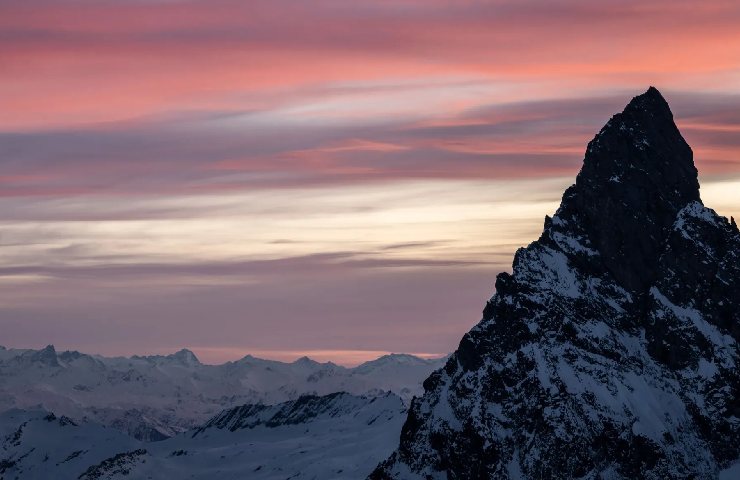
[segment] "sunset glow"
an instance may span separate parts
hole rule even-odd
[[[587,142],[631,98],[655,84],[665,96],[699,168],[704,203],[724,216],[740,216],[740,4],[731,1],[683,2],[668,1],[552,2],[342,1],[69,1],[0,1],[0,321],[1,344],[39,348],[41,343],[105,354],[168,353],[189,346],[206,362],[233,360],[247,354],[289,361],[302,355],[352,365],[387,352],[418,352],[423,356],[446,355],[479,319],[484,303],[493,293],[496,272],[508,270],[515,250],[538,238],[546,214],[552,214],[579,170]]]

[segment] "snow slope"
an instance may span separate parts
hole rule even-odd
[[[0,416],[0,436],[2,443],[0,454],[0,478],[45,479],[213,479],[356,479],[366,477],[374,467],[395,448],[406,410],[400,398],[392,393],[374,397],[358,397],[343,392],[326,396],[308,396],[273,406],[247,405],[221,412],[202,427],[159,442],[141,442],[112,429],[93,424],[76,425],[66,418],[59,418],[42,411],[11,411]]]
[[[40,410],[29,411],[11,410],[0,414],[0,479],[76,479],[91,465],[95,465],[122,452],[137,450],[140,442],[119,431],[94,424],[77,424],[66,417],[58,417],[48,412]]]

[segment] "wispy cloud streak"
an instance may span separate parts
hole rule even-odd
[[[318,1],[152,0],[125,2],[29,0],[0,2],[0,328],[8,342],[66,342],[68,346],[102,345],[110,351],[198,344],[203,348],[239,349],[234,340],[273,351],[447,351],[478,316],[496,270],[505,269],[515,248],[531,240],[580,166],[587,141],[631,97],[653,83],[667,96],[681,130],[694,149],[707,203],[727,215],[740,216],[737,182],[740,175],[740,35],[738,2],[612,1],[445,2],[438,0]],[[132,332],[151,331],[146,347]]]

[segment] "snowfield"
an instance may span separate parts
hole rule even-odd
[[[397,446],[400,429],[405,417],[405,408],[400,398],[392,393],[376,397],[359,397],[344,393],[323,396],[308,396],[273,406],[250,406],[224,411],[201,428],[158,442],[142,442],[113,429],[90,423],[76,424],[69,419],[41,411],[8,411],[0,416],[0,478],[31,480],[62,479],[241,479],[362,479]]]

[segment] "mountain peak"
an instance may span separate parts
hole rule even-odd
[[[555,216],[546,219],[542,237],[516,252],[512,271],[497,276],[496,291],[485,306],[482,321],[465,334],[448,362],[424,381],[424,396],[413,399],[398,450],[371,475],[372,480],[439,478],[714,478],[738,458],[740,378],[740,238],[732,223],[702,205],[691,150],[679,133],[666,102],[655,88],[631,100],[623,112],[614,115],[589,145],[577,182],[567,190]]]
[[[668,104],[656,88],[650,87],[646,92],[633,98],[621,113],[614,115],[588,145],[583,165],[574,185],[565,192],[561,206],[557,214],[561,219],[582,225],[596,250],[603,256],[607,267],[623,287],[631,291],[644,291],[651,279],[650,273],[667,232],[679,211],[691,202],[700,201],[698,175],[693,160],[693,152],[679,132]]]
[[[320,365],[320,363],[314,360],[307,356],[303,356],[293,361],[295,362],[292,362],[293,365],[306,366],[313,366]]]
[[[652,114],[658,113],[672,115],[669,105],[663,96],[656,87],[650,86],[646,92],[635,97],[630,101],[625,109],[627,111],[634,110],[648,112]]]
[[[431,363],[428,360],[409,354],[390,353],[369,361],[364,362],[360,366],[366,365],[371,366],[392,365],[396,364],[415,365],[425,365]]]
[[[608,193],[622,195],[637,181],[637,185],[642,186],[647,182],[655,189],[668,194],[664,200],[682,206],[699,199],[698,173],[693,163],[693,152],[680,133],[673,119],[673,115],[668,104],[657,89],[650,87],[646,92],[633,98],[621,113],[614,114],[588,145],[582,169],[577,178],[576,185],[582,191],[599,187],[606,188]],[[623,184],[616,188],[607,188],[610,184]]]
[[[50,344],[45,347],[44,348],[34,352],[31,357],[33,361],[41,363],[50,366],[59,366],[57,355],[56,351],[54,346]]]
[[[189,349],[184,348],[171,355],[171,357],[179,361],[185,365],[199,365],[200,362],[196,355]]]

